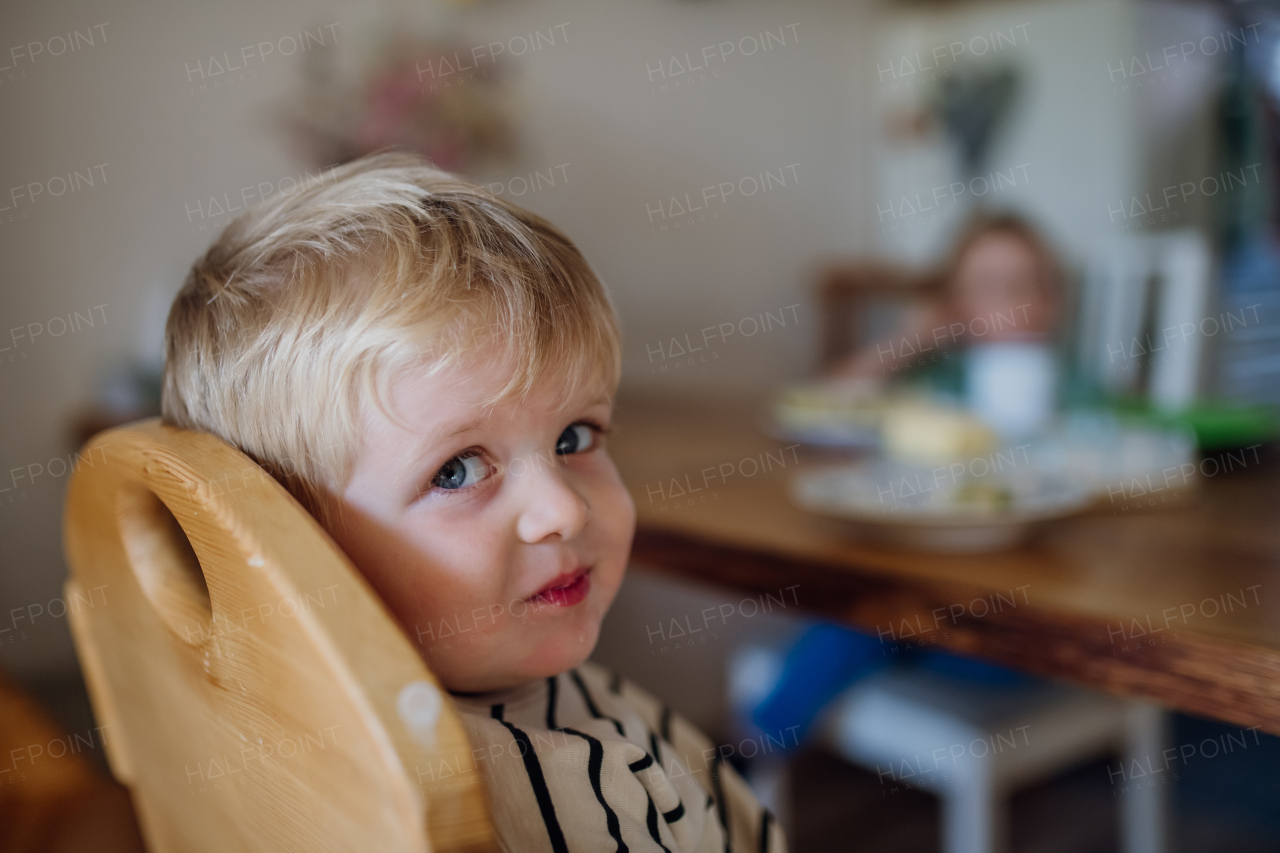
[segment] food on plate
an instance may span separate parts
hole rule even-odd
[[[1011,487],[999,483],[971,482],[960,486],[953,494],[953,503],[959,508],[995,513],[1010,512],[1014,503],[1014,495]]]
[[[883,450],[888,458],[929,465],[986,455],[996,447],[997,437],[993,431],[974,416],[963,411],[934,404],[915,402],[892,407],[884,415],[881,426]]]

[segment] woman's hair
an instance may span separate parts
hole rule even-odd
[[[327,525],[329,502],[322,498],[345,488],[362,438],[362,408],[367,401],[395,420],[386,396],[390,381],[410,369],[432,374],[458,362],[481,357],[503,359],[511,365],[510,381],[489,402],[526,393],[547,378],[563,400],[589,382],[617,386],[622,354],[617,321],[607,295],[578,249],[549,222],[408,154],[379,154],[335,168],[320,182],[258,206],[232,222],[190,272],[171,309],[166,326],[162,410],[166,424],[214,434],[251,455]]]
[[[1040,231],[1028,220],[1019,214],[1008,212],[978,211],[970,216],[959,230],[943,266],[945,282],[951,282],[964,259],[970,250],[980,239],[995,234],[1006,234],[1014,237],[1026,244],[1039,259],[1043,277],[1042,284],[1056,294],[1063,286],[1063,273],[1056,252]]]

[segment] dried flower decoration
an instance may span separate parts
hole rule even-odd
[[[442,169],[466,173],[511,157],[515,145],[508,87],[509,70],[500,57],[477,53],[460,41],[413,36],[394,31],[379,41],[353,74],[339,73],[334,51],[315,51],[307,54],[302,90],[287,113],[287,128],[304,158],[317,166],[334,166],[377,151],[393,149],[420,153]]]

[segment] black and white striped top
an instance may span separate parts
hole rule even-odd
[[[453,697],[473,748],[472,755],[488,789],[494,822],[502,848],[511,853],[758,853],[785,853],[785,839],[769,812],[759,804],[742,778],[718,757],[714,746],[702,733],[637,686],[589,663],[554,677],[496,693]]]

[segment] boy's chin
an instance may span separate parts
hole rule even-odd
[[[599,637],[600,622],[592,621],[591,623],[556,636],[544,638],[523,661],[519,669],[525,681],[550,677],[578,666],[588,658],[594,649]]]
[[[513,662],[503,662],[509,665],[496,664],[489,673],[484,673],[484,667],[473,661],[464,667],[453,668],[433,665],[431,661],[427,662],[448,690],[457,693],[486,693],[510,688],[563,673],[586,661],[594,649],[599,636],[599,622],[565,635],[544,638],[523,659]]]

